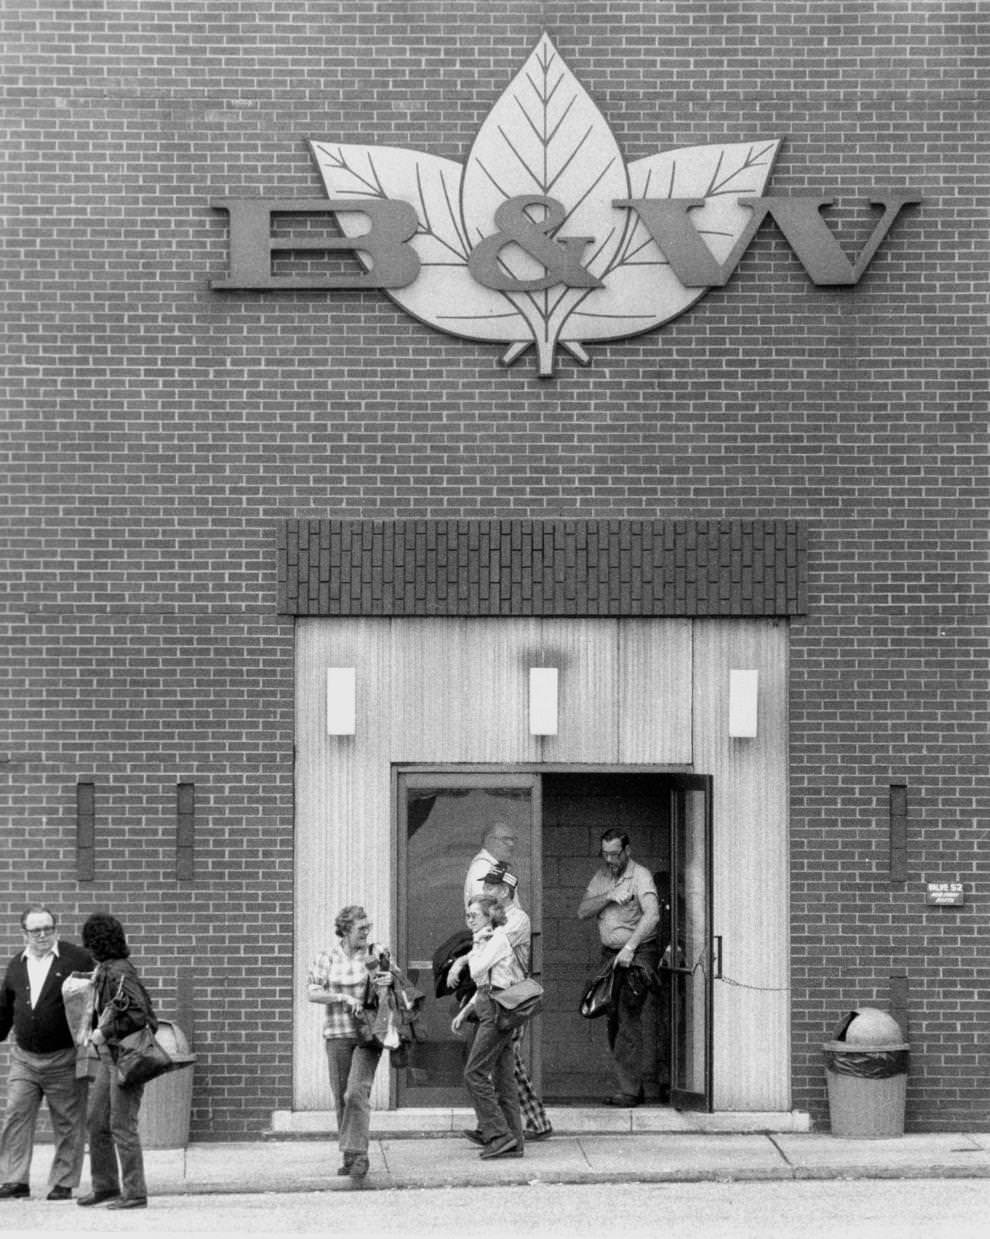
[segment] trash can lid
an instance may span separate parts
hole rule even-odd
[[[903,1032],[896,1020],[884,1011],[872,1008],[861,1008],[848,1014],[835,1031],[834,1040],[856,1046],[873,1048],[883,1045],[903,1042]]]

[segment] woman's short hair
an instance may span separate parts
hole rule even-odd
[[[480,895],[469,900],[468,908],[476,905],[491,925],[501,926],[506,923],[506,913],[499,900],[490,896]]]
[[[367,913],[361,905],[347,905],[339,912],[335,919],[335,933],[338,938],[343,939],[350,931],[357,922],[367,919]]]
[[[115,917],[106,913],[97,913],[90,916],[83,925],[81,933],[82,944],[98,962],[113,959],[123,959],[129,956],[130,952],[122,925]]]

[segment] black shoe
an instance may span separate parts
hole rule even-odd
[[[105,1202],[119,1197],[120,1193],[119,1189],[104,1189],[100,1190],[95,1190],[86,1195],[79,1197],[76,1203],[82,1207],[87,1207],[101,1204]]]
[[[30,1196],[30,1187],[28,1183],[9,1182],[0,1185],[0,1199],[22,1198],[26,1198]]]
[[[484,1146],[487,1142],[481,1133],[479,1129],[464,1129],[462,1133],[468,1140],[480,1146]]]
[[[490,1140],[479,1155],[481,1159],[493,1159],[516,1154],[518,1147],[517,1140],[510,1134]]]
[[[146,1208],[148,1203],[146,1197],[118,1197],[108,1204],[108,1209],[125,1209]]]
[[[72,1189],[66,1186],[56,1185],[48,1193],[46,1199],[49,1201],[62,1201],[70,1199],[72,1195]]]
[[[367,1156],[363,1154],[356,1154],[347,1171],[348,1175],[355,1179],[363,1179],[367,1176],[369,1169],[369,1160]]]
[[[554,1133],[552,1126],[540,1131],[526,1129],[525,1134],[526,1143],[532,1142],[536,1142],[545,1140],[551,1137]]]

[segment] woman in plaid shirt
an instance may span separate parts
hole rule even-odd
[[[326,1005],[324,1033],[330,1083],[336,1110],[339,1146],[344,1161],[337,1173],[362,1180],[368,1174],[368,1156],[371,1088],[383,1047],[376,1042],[369,1044],[359,1036],[358,1014],[363,1010],[369,977],[376,986],[389,989],[394,982],[389,967],[389,954],[384,948],[368,945],[371,924],[363,907],[349,904],[335,919],[335,931],[340,942],[329,952],[322,953],[312,964],[308,978],[307,993],[309,1001]]]

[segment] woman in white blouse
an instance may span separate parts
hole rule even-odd
[[[505,931],[505,913],[496,899],[482,896],[470,900],[465,918],[474,938],[472,950],[457,963],[468,968],[478,988],[474,996],[452,1021],[452,1030],[457,1033],[472,1012],[477,1018],[478,1026],[464,1071],[464,1079],[477,1116],[477,1131],[465,1133],[482,1144],[480,1158],[523,1157],[524,1141],[518,1096],[513,1073],[513,1030],[499,1031],[495,1023],[497,1008],[490,994],[522,980],[525,974]]]

